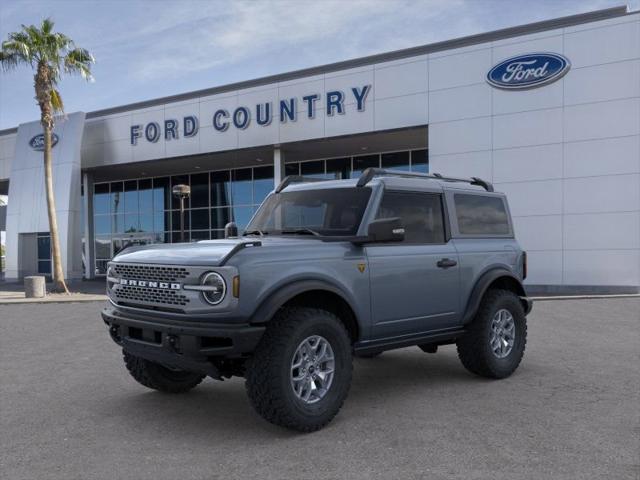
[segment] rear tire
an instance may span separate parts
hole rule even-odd
[[[204,379],[205,375],[187,371],[170,369],[159,364],[141,358],[131,354],[123,349],[123,354],[126,367],[133,378],[139,383],[145,387],[167,393],[184,393],[196,387]]]
[[[526,318],[522,304],[517,295],[511,291],[498,289],[491,289],[485,294],[478,311],[471,323],[467,327],[467,333],[457,341],[458,355],[462,363],[467,370],[477,375],[489,378],[499,379],[507,377],[517,369],[523,357],[525,351],[527,330]]]
[[[327,425],[339,411],[348,393],[352,374],[352,356],[350,339],[346,329],[338,317],[327,311],[311,308],[292,307],[281,309],[270,322],[248,365],[246,373],[246,390],[252,405],[258,414],[273,424],[301,432],[315,431]],[[311,376],[313,380],[303,380]]]

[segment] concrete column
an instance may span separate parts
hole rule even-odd
[[[278,186],[285,177],[285,163],[284,152],[277,145],[274,149],[274,188]]]
[[[85,241],[84,246],[84,277],[87,279],[93,279],[95,276],[95,254],[93,204],[93,174],[85,172],[83,174],[83,187],[84,193],[83,202],[84,218],[82,219],[84,228],[84,237]]]

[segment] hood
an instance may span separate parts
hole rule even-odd
[[[159,264],[168,265],[193,265],[216,266],[222,265],[236,252],[248,246],[259,246],[259,242],[251,239],[227,239],[192,243],[166,244],[156,244],[132,247],[127,248],[114,257],[113,261],[125,263]]]
[[[228,259],[245,248],[259,247],[263,245],[288,247],[298,244],[314,242],[321,242],[317,239],[306,237],[246,237],[239,238],[203,241],[195,243],[163,244],[156,244],[132,247],[127,248],[114,257],[114,262],[131,263],[173,265],[218,266],[224,265]]]

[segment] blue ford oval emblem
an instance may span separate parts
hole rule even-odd
[[[38,134],[31,138],[29,144],[34,150],[39,151],[44,151],[45,145],[44,138],[44,134]],[[58,143],[59,137],[54,133],[52,133],[52,140],[51,144],[52,148]]]
[[[567,73],[570,67],[570,63],[568,59],[560,54],[550,53],[533,53],[531,54],[521,55],[507,59],[493,67],[487,74],[487,82],[496,88],[512,90],[535,88],[552,82],[559,79]]]

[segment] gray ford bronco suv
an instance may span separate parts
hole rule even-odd
[[[149,388],[172,393],[185,392],[197,386],[207,376],[220,380],[240,375],[246,379],[246,390],[255,411],[272,423],[304,432],[321,429],[337,414],[347,395],[352,377],[352,356],[373,357],[386,350],[414,346],[433,354],[440,345],[455,344],[462,364],[473,374],[496,379],[509,376],[518,367],[526,347],[526,316],[532,308],[521,281],[526,277],[526,255],[515,240],[507,200],[486,181],[367,168],[358,179],[320,181],[302,177],[287,177],[264,201],[240,237],[234,224],[227,224],[227,238],[194,243],[132,247],[118,254],[108,266],[107,287],[109,302],[101,313],[112,339],[122,348],[126,367],[135,380]]]

